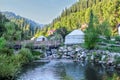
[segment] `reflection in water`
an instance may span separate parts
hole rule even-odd
[[[42,64],[41,62],[40,64],[36,63],[39,65],[35,65],[35,63],[31,64],[33,65],[28,65],[28,66],[23,69],[25,69],[19,76],[17,80],[85,80],[85,76],[87,80],[101,80],[97,78],[100,77],[96,74],[100,74],[100,71],[101,69],[93,67],[92,65],[87,65],[87,67],[79,62],[74,62],[70,60],[53,60],[48,63]]]
[[[59,74],[61,76],[61,80],[62,79],[67,76],[68,77],[69,77],[74,80],[80,80],[84,78],[84,69],[86,69],[79,64],[81,63],[68,62],[70,63],[65,62],[67,63],[64,62],[60,62],[62,63],[58,63],[56,67],[58,67],[55,69],[58,69],[57,74]]]

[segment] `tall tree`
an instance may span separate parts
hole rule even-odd
[[[98,40],[98,35],[95,28],[94,23],[95,23],[94,18],[94,16],[92,10],[90,12],[90,21],[89,19],[90,23],[89,21],[88,27],[85,33],[85,45],[87,49],[93,49],[95,47]]]

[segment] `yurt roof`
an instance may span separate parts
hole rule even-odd
[[[47,38],[44,36],[40,36],[37,38]]]
[[[82,31],[78,29],[76,30],[75,30],[68,34],[69,35],[84,35],[83,31]]]

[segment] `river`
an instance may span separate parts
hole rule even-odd
[[[74,62],[71,60],[52,60],[48,63],[43,63],[39,62],[41,63],[36,62],[38,63],[33,63],[29,65],[25,66],[21,74],[20,73],[17,79],[18,80],[84,80],[85,78],[85,72],[86,66],[85,62],[84,64],[80,62]],[[91,72],[90,73],[91,75]]]

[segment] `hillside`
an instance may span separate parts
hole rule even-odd
[[[5,15],[6,18],[12,21],[14,21],[15,18],[15,20],[19,19],[17,20],[21,19],[25,20],[25,22],[30,24],[32,28],[33,27],[41,27],[41,28],[45,25],[37,23],[36,22],[26,18],[20,16],[15,14],[16,13],[6,11],[1,13],[4,15]]]
[[[120,0],[81,0],[79,1],[74,4],[69,8],[65,8],[61,14],[61,15],[59,16],[55,19],[54,19],[52,23],[48,25],[44,28],[44,31],[38,32],[40,33],[36,35],[44,35],[48,36],[48,31],[52,29],[56,30],[63,27],[66,28],[68,32],[69,32],[75,29],[81,28],[82,25],[87,24],[89,23],[90,13],[91,9],[92,10],[94,14],[98,19],[100,24],[101,23],[105,21],[108,21],[110,25],[109,27],[112,28],[112,35],[116,35],[117,33],[117,25],[119,24],[120,20]]]
[[[31,35],[31,37],[34,36],[34,34],[36,34],[39,30],[40,32],[41,27],[42,29],[44,25],[43,24],[39,24],[31,20],[20,16],[15,14],[15,13],[10,12],[6,11],[7,12],[2,12],[2,15],[6,15],[4,16],[9,20],[14,23],[22,30],[23,34],[26,34],[26,32],[28,36],[29,34],[29,39]],[[28,39],[27,37],[26,39]]]

